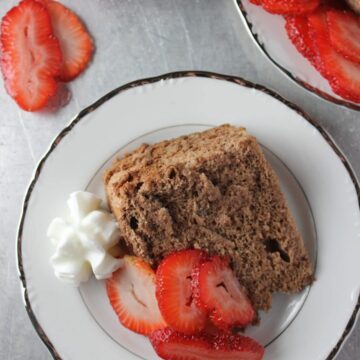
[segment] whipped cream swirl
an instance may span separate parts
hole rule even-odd
[[[120,235],[118,227],[112,214],[101,208],[101,199],[91,193],[82,191],[71,193],[67,203],[69,210],[69,219],[64,219],[58,217],[52,220],[47,231],[47,235],[52,241],[55,246],[55,254],[51,257],[51,261],[56,277],[64,281],[78,286],[82,282],[87,281],[92,273],[99,280],[111,277],[112,273],[122,266],[124,260],[115,258],[108,253],[108,250],[118,243]]]

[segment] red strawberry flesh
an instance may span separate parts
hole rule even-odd
[[[317,54],[312,40],[309,33],[308,22],[307,16],[298,16],[286,16],[286,23],[285,27],[289,38],[299,52],[306,58],[316,67],[317,65],[317,60],[316,58]]]
[[[155,296],[155,273],[149,265],[139,258],[131,256],[124,256],[124,266],[115,272],[111,278],[107,280],[106,284],[108,297],[111,304],[121,323],[126,327],[135,332],[147,335],[160,328],[164,328],[166,325],[160,313]]]
[[[42,0],[49,12],[53,28],[54,34],[59,41],[63,57],[63,62],[59,79],[63,81],[70,81],[79,75],[86,67],[91,59],[93,51],[93,43],[89,34],[84,25],[75,13],[60,3],[55,1],[46,1]]]
[[[344,98],[354,102],[360,102],[360,64],[349,61],[335,50],[331,45],[330,41],[325,9],[321,9],[309,16],[309,30],[314,42],[318,55],[320,65],[322,70],[322,74],[328,79],[330,85],[334,92]]]
[[[265,10],[271,13],[277,14],[290,15],[300,15],[310,13],[314,11],[320,4],[320,0],[262,0],[262,4]]]
[[[54,78],[59,75],[61,63],[61,53],[58,41],[53,35],[50,18],[44,6],[33,0],[24,0],[17,6],[11,9],[4,17],[1,24],[1,67],[4,77],[7,91],[24,110],[33,111],[43,108],[56,91],[57,84]]]
[[[256,318],[256,313],[246,293],[246,290],[240,284],[229,265],[228,259],[213,256],[210,260],[202,263],[199,267],[194,270],[193,277],[193,281],[194,295],[198,306],[207,310],[211,319],[216,326],[223,329],[228,330],[235,326],[243,327],[251,323]]]
[[[264,348],[255,341],[247,337],[241,335],[223,334],[212,336],[201,333],[194,335],[187,335],[177,332],[170,328],[167,328],[156,331],[150,335],[150,340],[155,350],[160,357],[166,360],[201,360],[205,359],[214,360],[261,360],[264,353]]]
[[[329,32],[330,41],[335,50],[348,59],[352,61],[360,63],[360,17],[350,12],[331,10],[327,12],[327,20]]]
[[[156,295],[161,313],[168,325],[179,331],[186,333],[193,333],[201,330],[205,327],[206,321],[206,311],[197,307],[193,300],[192,285],[191,286],[193,268],[207,255],[199,250],[184,250],[168,255],[160,264],[156,273]]]

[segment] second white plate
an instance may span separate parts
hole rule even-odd
[[[314,94],[334,103],[348,107],[356,110],[360,110],[360,105],[344,99],[333,92],[327,80],[321,76],[319,72],[310,64],[310,62],[299,53],[289,39],[285,29],[285,21],[282,16],[269,13],[260,6],[253,5],[249,0],[234,0],[235,5],[252,39],[263,54],[279,69],[292,80],[296,83]]]

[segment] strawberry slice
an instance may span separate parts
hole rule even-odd
[[[317,67],[318,62],[316,58],[317,54],[311,37],[310,37],[308,25],[308,20],[307,16],[303,16],[286,16],[286,23],[285,27],[289,38],[296,48],[303,56],[309,60],[314,67]]]
[[[331,10],[327,12],[327,19],[330,39],[331,43],[335,50],[348,59],[355,62],[360,62],[360,18],[354,14],[350,12],[339,11]]]
[[[162,317],[158,307],[155,295],[155,273],[149,265],[141,259],[133,256],[124,256],[124,266],[115,272],[110,279],[106,281],[107,294],[110,302],[121,323],[130,330],[142,334],[147,335],[156,330],[165,327],[166,323]]]
[[[197,307],[193,299],[192,284],[191,286],[193,269],[202,259],[206,257],[205,253],[199,250],[185,250],[173,253],[166,257],[160,264],[156,273],[156,295],[161,313],[168,325],[181,332],[189,334],[200,331],[205,327],[207,316],[206,311]]]
[[[251,338],[240,335],[235,335],[227,333],[222,333],[214,336],[210,336],[202,333],[194,335],[186,335],[178,332],[170,328],[165,328],[154,332],[150,336],[150,340],[158,356],[166,360],[202,360],[206,359],[217,360],[260,360],[263,358],[264,348]]]
[[[250,0],[251,3],[257,5],[261,5],[262,4],[262,0]]]
[[[320,0],[262,0],[262,4],[265,10],[269,12],[274,14],[293,15],[300,15],[310,13],[314,11],[320,4]]]
[[[217,256],[213,256],[210,260],[202,263],[193,271],[193,285],[195,301],[199,307],[208,311],[210,318],[215,325],[221,329],[228,330],[235,326],[244,327],[256,319],[256,313],[246,293],[246,289],[242,287],[230,268],[228,259]]]
[[[69,9],[60,3],[55,1],[43,0],[37,0],[42,2],[46,7],[50,15],[52,25],[54,34],[59,41],[63,57],[62,67],[59,79],[63,81],[70,81],[79,75],[87,66],[91,58],[93,51],[93,42],[85,27],[78,17]]]
[[[53,35],[50,18],[46,9],[40,4],[33,0],[24,0],[17,6],[11,9],[4,17],[1,24],[1,68],[4,78],[7,91],[11,97],[13,97],[20,107],[28,111],[35,111],[41,109],[56,92],[57,84],[54,78],[60,73],[61,61],[61,53],[58,41]]]
[[[360,64],[352,62],[348,60],[333,49],[330,42],[327,21],[326,12],[323,8],[310,15],[308,21],[310,34],[313,38],[314,44],[317,50],[319,61],[319,65],[322,69],[322,73],[328,80],[330,85],[334,92],[344,98],[354,102],[360,102]]]

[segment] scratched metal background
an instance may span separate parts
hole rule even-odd
[[[317,98],[295,85],[270,64],[259,52],[246,32],[232,0],[63,0],[64,4],[71,6],[83,18],[95,39],[96,51],[93,62],[84,75],[69,84],[68,89],[72,94],[68,104],[55,113],[50,110],[32,114],[21,111],[7,95],[0,83],[0,360],[50,359],[50,355],[37,336],[28,319],[22,303],[16,269],[14,248],[17,225],[24,192],[36,164],[53,138],[76,113],[118,85],[137,79],[177,70],[207,70],[222,73],[237,75],[269,87],[300,106],[320,123],[333,137],[350,161],[358,176],[360,175],[360,113],[330,104]],[[360,360],[360,322],[338,356],[338,360]],[[0,0],[0,17],[15,4],[16,0]]]

